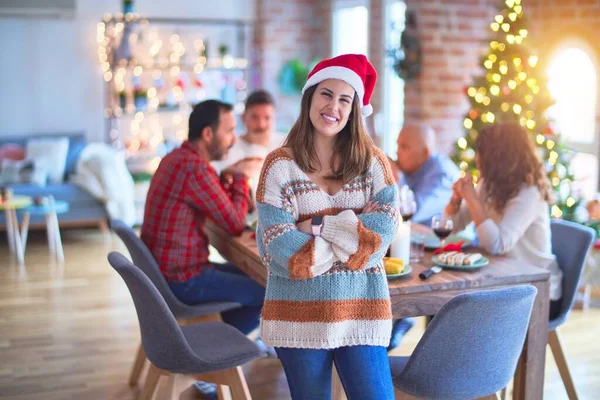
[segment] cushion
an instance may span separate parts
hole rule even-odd
[[[6,159],[18,161],[25,159],[25,150],[23,146],[17,144],[11,143],[0,146],[0,161]]]
[[[28,159],[45,160],[48,167],[48,181],[52,183],[62,183],[64,178],[66,161],[69,144],[69,139],[66,137],[54,137],[50,138],[36,138],[28,140],[26,146],[26,155]]]
[[[2,162],[2,166],[0,176],[0,185],[6,185],[24,183],[30,183],[45,187],[48,177],[48,170],[45,160],[33,160],[29,159],[18,161],[4,159]]]

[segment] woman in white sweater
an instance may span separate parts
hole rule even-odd
[[[550,227],[549,206],[551,199],[550,185],[545,173],[543,166],[528,132],[518,124],[510,123],[500,123],[489,126],[480,132],[475,143],[475,162],[481,178],[475,189],[471,174],[459,179],[453,186],[453,196],[445,211],[449,215],[453,215],[454,231],[461,231],[471,220],[475,223],[480,245],[491,254],[504,254],[546,269],[551,273],[550,284],[551,316],[561,296],[562,273],[552,252]]]

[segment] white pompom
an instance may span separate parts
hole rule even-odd
[[[370,116],[371,115],[373,111],[373,106],[372,108],[371,104],[369,104],[367,105],[362,107],[362,115],[366,117]]]

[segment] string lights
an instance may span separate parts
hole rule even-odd
[[[234,100],[244,105],[246,85],[243,71],[248,67],[248,60],[224,54],[219,57],[208,57],[205,37],[189,41],[184,28],[176,27],[183,31],[165,35],[165,29],[154,28],[149,20],[136,13],[106,13],[96,27],[97,56],[101,72],[108,89],[108,103],[103,115],[111,121],[108,131],[110,139],[117,148],[126,148],[130,156],[142,150],[155,154],[158,147],[169,137],[182,142],[188,134],[184,122],[191,109],[191,104],[204,100],[206,93],[200,77],[212,70],[219,71],[224,77],[231,73],[238,92]],[[164,109],[176,114],[166,119],[158,114]],[[162,20],[162,24],[177,24],[176,19],[171,22]],[[131,119],[124,122],[119,118],[128,115]],[[236,110],[240,110],[239,104],[235,103]],[[202,25],[202,20],[194,23]]]
[[[523,44],[529,33],[525,25],[521,0],[505,0],[505,7],[494,18],[490,25],[492,37],[489,43],[489,54],[483,56],[481,61],[484,68],[484,74],[474,79],[474,83],[464,90],[471,106],[462,123],[468,134],[456,141],[456,151],[453,158],[463,175],[470,171],[476,178],[479,173],[474,164],[474,145],[478,132],[487,125],[500,121],[516,121],[530,131],[545,165],[551,185],[557,194],[557,202],[552,208],[552,216],[565,218],[573,216],[576,208],[580,203],[577,196],[570,190],[573,178],[568,167],[569,159],[568,153],[560,141],[560,136],[554,131],[550,122],[545,116],[547,110],[553,103],[544,77],[535,71],[540,59]]]

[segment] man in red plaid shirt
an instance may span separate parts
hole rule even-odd
[[[246,334],[258,327],[260,312],[264,298],[264,288],[231,264],[213,264],[208,261],[208,240],[203,228],[207,217],[231,235],[239,235],[244,229],[250,200],[247,177],[260,169],[263,160],[251,159],[242,160],[223,171],[222,177],[227,177],[227,184],[223,183],[209,162],[225,158],[229,149],[235,142],[235,118],[231,105],[214,100],[207,100],[195,106],[190,116],[188,140],[162,160],[152,179],[147,198],[141,236],[156,259],[175,296],[185,304],[195,304],[212,301],[231,301],[240,303],[243,307],[222,313],[222,319]]]

